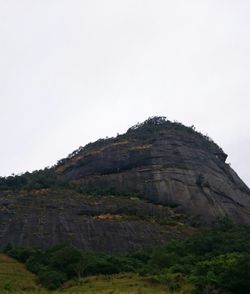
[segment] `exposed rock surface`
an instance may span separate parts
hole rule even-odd
[[[60,162],[56,169],[57,173],[70,179],[79,180],[85,189],[112,189],[120,193],[138,193],[151,202],[175,207],[178,212],[185,213],[202,222],[209,223],[214,221],[219,217],[228,216],[237,223],[250,224],[250,190],[225,161],[227,157],[223,150],[207,137],[198,133],[192,128],[188,128],[178,123],[172,123],[161,118],[153,118],[128,130],[126,134],[106,140],[100,140],[76,151],[68,158]]]
[[[68,190],[57,190],[43,189],[45,190],[21,191],[15,193],[1,192],[0,209],[0,243],[2,249],[8,244],[19,246],[45,248],[59,244],[72,244],[82,249],[112,252],[123,252],[148,248],[161,244],[173,238],[183,238],[191,234],[193,229],[182,223],[183,217],[175,213],[169,208],[148,203],[137,198],[126,197],[96,196],[87,196]]]
[[[211,223],[219,217],[229,216],[235,223],[250,224],[250,190],[225,161],[227,157],[223,150],[207,137],[178,123],[172,123],[161,118],[154,118],[131,128],[123,135],[89,144],[75,151],[67,158],[62,160],[53,168],[7,179],[0,179],[0,243],[2,248],[9,243],[15,246],[47,247],[62,243],[69,243],[81,248],[113,252],[122,252],[150,247],[161,244],[173,238],[185,238],[195,231],[190,225],[194,222]],[[67,186],[62,186],[66,178]],[[46,185],[51,188],[45,190]],[[96,196],[86,196],[91,194]]]

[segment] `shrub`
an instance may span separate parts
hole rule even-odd
[[[28,258],[34,254],[34,249],[26,248],[18,247],[20,248],[13,248],[9,250],[5,253],[8,253],[8,255],[24,263],[25,263]]]
[[[80,250],[77,249],[72,246],[64,246],[66,247],[59,248],[59,250],[52,252],[51,253],[49,259],[49,263],[52,268],[59,270],[65,273],[69,278],[74,276],[75,274],[74,269],[73,271],[72,265],[76,264],[82,258],[82,254]]]
[[[197,264],[194,269],[191,277],[191,281],[193,282],[196,287],[196,293],[204,293],[205,288],[214,287],[218,289],[227,290],[233,293],[243,294],[244,293],[250,293],[250,256],[249,254],[229,253],[229,254],[217,256],[210,260],[206,260]]]
[[[43,286],[44,285],[47,289],[52,290],[54,290],[60,287],[67,279],[66,275],[63,273],[56,271],[51,270],[45,271],[47,270],[43,270],[38,273],[38,275],[39,279]]]

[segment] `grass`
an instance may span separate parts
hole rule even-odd
[[[37,282],[36,276],[31,273],[26,269],[24,265],[9,257],[3,254],[0,254],[0,293],[6,293],[4,292],[15,291],[13,292],[25,290],[34,291],[35,291],[39,289],[39,287],[36,282]]]
[[[80,280],[78,283],[69,285],[71,288],[65,289],[66,293],[78,294],[82,293],[91,294],[97,293],[104,294],[154,294],[161,294],[166,293],[167,289],[166,286],[160,284],[148,278],[139,277],[138,275],[134,274],[118,274],[120,275],[90,277]],[[67,287],[67,283],[65,286]]]
[[[41,289],[27,291],[0,291],[1,294],[30,294],[34,293],[39,294],[82,294],[80,293],[89,294],[191,294],[193,289],[188,285],[184,285],[182,290],[178,291],[168,291],[167,286],[158,283],[152,279],[148,278],[143,278],[133,274],[128,274],[124,275],[118,274],[120,275],[108,276],[96,276],[90,277],[83,279],[78,282],[72,281],[64,285],[64,288],[56,291],[49,291]]]
[[[30,294],[34,293],[39,294],[78,294],[82,293],[87,294],[159,294],[192,294],[190,285],[183,285],[182,290],[178,292],[169,292],[167,285],[161,284],[152,278],[142,277],[137,274],[130,273],[128,274],[121,274],[105,276],[103,275],[81,278],[80,280],[70,281],[63,285],[62,289],[55,291],[48,291],[39,286],[36,276],[29,272],[22,263],[20,263],[13,259],[3,254],[0,254],[0,294]]]

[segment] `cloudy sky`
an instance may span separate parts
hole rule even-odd
[[[3,176],[28,170],[30,171],[52,165],[80,146],[104,136],[112,136],[124,132],[132,125],[153,115],[163,115],[172,120],[177,120],[187,125],[195,125],[197,129],[210,136],[229,154],[228,161],[245,182],[250,186],[250,123],[249,119],[250,97],[250,0],[244,0],[102,0],[0,0],[0,175]]]

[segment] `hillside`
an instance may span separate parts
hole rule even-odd
[[[18,291],[33,291],[35,292],[39,288],[36,282],[37,282],[37,278],[34,274],[30,273],[22,263],[20,263],[13,259],[3,254],[0,254],[0,293],[11,291],[15,292]]]
[[[198,229],[193,226],[211,224],[219,218],[227,217],[237,224],[250,224],[250,190],[225,161],[227,156],[222,149],[209,138],[197,132],[193,127],[189,128],[179,123],[168,121],[161,117],[154,117],[129,129],[126,133],[113,138],[103,139],[80,148],[50,168],[21,175],[0,178],[0,245],[2,249],[9,244],[16,246],[27,246],[45,248],[63,243],[72,244],[78,248],[110,252],[124,252],[150,248],[156,245],[163,244],[172,239],[186,239]]]
[[[71,190],[54,188],[28,191],[6,192],[2,192],[0,201],[1,213],[1,221],[0,225],[1,233],[0,239],[2,249],[9,244],[17,246],[29,246],[46,248],[58,244],[65,243],[69,243],[84,249],[91,249],[101,251],[118,252],[143,249],[151,247],[158,244],[162,244],[173,238],[181,239],[188,236],[192,233],[193,229],[189,226],[185,224],[187,220],[185,216],[176,213],[170,208],[149,203],[142,199],[136,197],[120,196],[101,196],[85,195]]]
[[[77,180],[84,190],[111,190],[120,194],[137,193],[150,202],[175,207],[176,212],[185,213],[200,223],[211,223],[219,217],[229,216],[236,223],[250,224],[250,190],[226,162],[227,156],[221,148],[208,137],[196,132],[194,128],[189,128],[179,123],[173,123],[161,117],[154,117],[129,129],[125,134],[112,138],[95,142],[75,151],[67,158],[60,161],[55,170],[59,176],[72,180]]]
[[[57,291],[50,291],[43,288],[39,285],[38,277],[33,274],[26,269],[25,265],[6,255],[0,253],[0,293],[18,293],[23,294],[27,293],[29,294],[36,293],[40,294],[57,293],[66,293],[77,294],[79,293],[94,294],[98,293],[107,294],[111,292],[115,294],[123,294],[127,293],[134,294],[142,293],[147,294],[158,293],[166,293],[168,288],[164,285],[152,280],[151,278],[141,277],[137,274],[130,273],[130,274],[105,275],[88,277],[79,282],[73,281],[73,280],[66,283]],[[183,285],[183,287],[188,287],[188,285]]]

